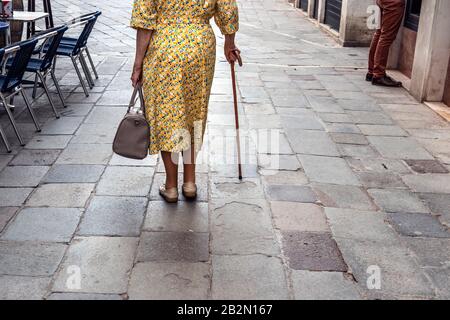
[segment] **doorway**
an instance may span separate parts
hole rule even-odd
[[[333,30],[339,31],[340,29],[341,16],[342,8],[342,0],[327,0],[326,2],[325,15],[325,24],[329,25]]]

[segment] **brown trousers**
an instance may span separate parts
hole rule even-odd
[[[374,75],[374,77],[385,77],[390,47],[396,38],[403,19],[405,8],[405,0],[377,0],[377,4],[381,10],[381,25],[374,35],[371,45],[369,56],[369,73]]]

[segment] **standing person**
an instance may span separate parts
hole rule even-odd
[[[381,12],[381,19],[380,26],[374,35],[371,46],[369,56],[369,69],[366,78],[367,81],[372,81],[372,84],[376,85],[392,87],[399,87],[403,84],[394,80],[386,74],[386,69],[390,47],[396,38],[402,22],[405,10],[405,0],[377,0],[377,4],[380,8]]]
[[[178,202],[178,156],[182,152],[184,163],[184,183],[182,189],[184,196],[189,199],[195,199],[197,195],[196,176],[196,167],[195,163],[205,130],[209,99],[214,76],[216,56],[216,39],[209,22],[213,16],[225,39],[224,52],[229,63],[236,61],[239,51],[235,45],[235,35],[239,28],[237,0],[134,0],[134,5],[131,26],[137,30],[137,44],[135,62],[131,80],[134,87],[142,84],[146,103],[146,116],[151,128],[150,155],[161,153],[166,172],[166,182],[160,189],[160,194],[168,203]]]

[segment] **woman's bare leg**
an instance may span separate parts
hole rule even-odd
[[[196,179],[196,161],[197,153],[194,146],[191,146],[191,148],[183,153],[184,173],[184,183],[194,183],[195,185]]]
[[[178,163],[179,155],[174,153],[166,152],[161,152],[166,172],[166,189],[177,188],[178,188]]]

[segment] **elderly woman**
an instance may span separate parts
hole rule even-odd
[[[182,189],[184,196],[189,199],[196,199],[197,189],[195,182],[195,161],[202,142],[205,130],[209,99],[214,75],[216,54],[216,39],[209,22],[214,17],[216,23],[225,37],[225,56],[230,63],[235,61],[239,51],[235,45],[235,35],[239,26],[236,0],[135,0],[131,24],[137,31],[137,44],[135,62],[131,80],[134,86],[142,85],[146,103],[146,113],[151,129],[150,154],[157,154],[161,152],[166,171],[166,182],[160,189],[161,196],[168,202],[178,202],[178,155],[182,152],[184,163],[184,183]]]

